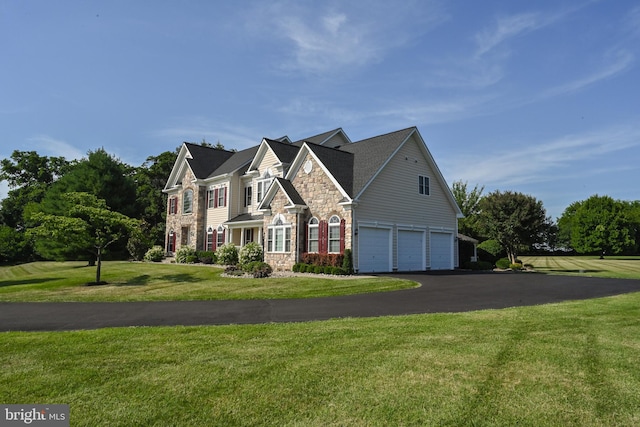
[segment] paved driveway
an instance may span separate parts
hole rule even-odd
[[[195,325],[252,324],[259,323],[308,321],[347,317],[360,317],[445,312],[458,312],[539,304],[600,297],[640,291],[640,280],[605,279],[569,276],[554,276],[531,273],[492,273],[434,272],[414,274],[390,274],[389,276],[405,278],[422,283],[422,287],[392,292],[310,299],[221,301],[132,302],[128,303],[0,303],[0,330],[47,331],[129,326]]]

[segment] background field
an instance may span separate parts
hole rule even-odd
[[[536,271],[543,273],[556,274],[564,274],[600,277],[627,278],[640,278],[640,255],[633,257],[606,257],[602,260],[597,256],[558,256],[554,257],[542,256],[520,256],[519,258],[525,263],[533,265]]]

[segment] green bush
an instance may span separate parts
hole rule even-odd
[[[511,263],[509,259],[507,258],[501,258],[496,261],[496,267],[502,269],[506,269],[510,267]]]
[[[480,261],[472,262],[468,261],[463,264],[463,269],[468,269],[476,271],[488,270],[492,270],[493,268],[493,264],[489,262],[484,261]]]
[[[521,263],[512,263],[508,266],[513,270],[522,270],[523,268],[523,264]]]
[[[243,265],[243,270],[251,274],[255,278],[265,278],[270,276],[272,272],[272,269],[270,265],[261,261],[255,261],[250,263]]]
[[[182,246],[177,250],[175,254],[175,258],[177,263],[189,263],[188,258],[190,257],[194,257],[196,256],[196,252],[193,248],[186,246]]]
[[[240,264],[245,264],[257,261],[263,261],[263,251],[262,247],[258,244],[254,242],[249,242],[242,247],[239,252],[239,260]]]
[[[338,267],[332,267],[332,271],[331,274],[336,275],[344,275],[349,274],[344,268]]]
[[[300,272],[300,269],[302,265],[302,263],[297,263],[293,265],[292,270],[292,271],[297,273]]]
[[[505,254],[503,247],[495,240],[486,240],[477,245],[477,250],[478,256],[480,260],[495,263],[499,258]]]
[[[228,243],[221,246],[217,249],[216,253],[217,263],[223,265],[234,265],[238,263],[238,253],[237,249],[233,243]]]
[[[196,254],[198,258],[198,262],[205,264],[214,264],[215,262],[216,257],[215,256],[215,252],[209,251],[197,251]]]
[[[159,262],[163,260],[164,258],[164,251],[163,247],[159,246],[154,246],[146,252],[144,256],[144,260],[148,262]]]
[[[342,264],[342,270],[344,270],[342,274],[352,274],[353,272],[353,263],[352,250],[350,249],[345,249],[344,252],[344,256]]]
[[[332,274],[333,269],[338,267],[327,266],[324,266],[323,271],[324,274]]]
[[[322,274],[324,271],[324,266],[323,266],[315,265],[317,266],[313,266],[313,273],[318,274]]]

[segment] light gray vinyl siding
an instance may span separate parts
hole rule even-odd
[[[426,227],[427,230],[435,228],[455,233],[457,229],[456,211],[447,193],[449,189],[439,180],[438,173],[418,144],[423,144],[412,136],[390,160],[359,198],[356,210],[356,218],[358,222],[376,222],[394,224],[392,248],[397,248],[397,227]],[[430,177],[430,195],[420,195],[418,188],[418,179],[420,175]],[[430,265],[429,243],[427,234],[426,266]],[[394,249],[393,260],[393,267],[397,267],[397,250]]]

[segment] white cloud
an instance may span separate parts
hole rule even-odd
[[[537,13],[525,13],[521,14],[498,18],[494,27],[490,29],[486,29],[482,31],[475,36],[475,40],[477,45],[476,56],[481,56],[492,50],[507,40],[518,36],[524,33],[530,32],[539,28],[545,24],[545,20]]]
[[[609,128],[594,132],[567,136],[554,139],[547,142],[526,142],[506,145],[499,150],[489,154],[468,153],[446,161],[446,167],[450,175],[469,182],[490,185],[513,185],[557,180],[562,175],[568,177],[576,173],[574,167],[579,169],[582,177],[600,173],[605,169],[612,167],[601,163],[595,168],[584,168],[585,162],[600,161],[608,154],[625,150],[634,147],[640,147],[640,127],[633,125]]]
[[[86,153],[66,141],[60,140],[47,135],[37,135],[26,140],[31,145],[38,151],[40,155],[45,155],[53,157],[64,157],[68,160],[77,160],[85,157]]]
[[[179,119],[177,125],[150,132],[150,135],[157,138],[169,139],[175,142],[176,147],[184,142],[200,143],[203,139],[214,145],[218,142],[222,144],[228,149],[237,149],[239,150],[250,147],[259,143],[262,136],[268,136],[249,128],[235,127],[225,123],[220,123],[201,117],[193,117]]]

